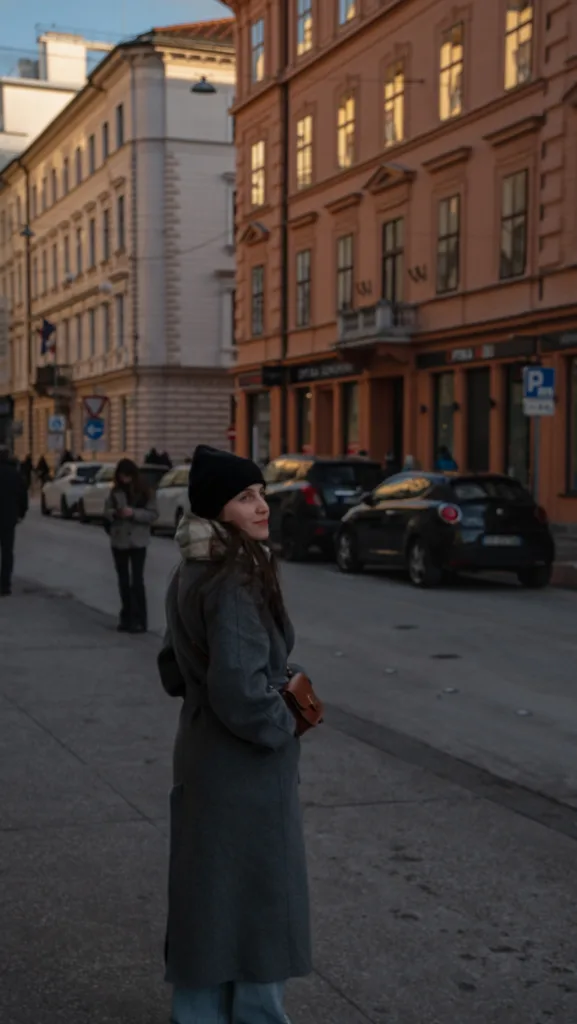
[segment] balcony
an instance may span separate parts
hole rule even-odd
[[[338,338],[335,348],[360,348],[382,343],[409,344],[417,329],[417,306],[404,303],[393,303],[383,300],[371,306],[367,306],[341,313],[338,318]]]

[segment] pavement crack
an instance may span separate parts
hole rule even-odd
[[[358,1014],[366,1021],[370,1024],[378,1024],[375,1018],[368,1015],[364,1009],[354,1000],[350,997],[336,984],[325,974],[315,966],[312,971],[334,992],[351,1007],[355,1009]]]

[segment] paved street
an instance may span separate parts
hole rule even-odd
[[[310,979],[290,985],[289,1007],[294,1024],[573,1024],[577,1018],[577,982],[573,937],[577,879],[577,812],[515,786],[498,785],[493,777],[382,724],[410,711],[395,710],[403,684],[423,710],[436,707],[442,672],[427,685],[418,673],[431,651],[460,650],[464,664],[494,655],[473,652],[473,638],[466,633],[458,649],[456,622],[443,632],[438,625],[453,605],[474,633],[473,604],[481,610],[483,638],[511,605],[517,635],[529,642],[530,628],[521,626],[523,596],[488,590],[436,595],[428,612],[425,597],[383,580],[340,581],[323,566],[288,571],[291,602],[304,635],[300,653],[310,658],[331,704],[324,729],[305,740],[302,777],[314,913],[315,971]],[[58,558],[69,561],[58,570],[60,593],[19,581],[13,598],[0,604],[0,962],[0,1020],[13,1024],[167,1024],[167,994],[161,979],[167,845],[167,797],[176,706],[161,693],[154,662],[158,638],[117,635],[113,616],[87,607],[63,591],[95,585],[94,601],[115,611],[114,591],[107,581],[106,539],[100,532],[57,522],[41,523],[32,518],[20,536],[20,567],[30,577],[57,573]],[[151,565],[160,584],[172,559],[170,542],[156,541]],[[476,674],[469,692],[455,665],[450,673],[474,708],[483,706]],[[511,644],[500,678],[514,685]],[[556,593],[558,637],[563,635],[562,602]],[[548,605],[526,604],[535,622]],[[509,723],[505,701],[490,712]],[[421,631],[395,631],[395,624],[421,624]],[[394,655],[400,677],[383,675]],[[361,720],[380,699],[382,706],[371,722]],[[342,626],[349,614],[356,639]]]
[[[391,730],[391,744],[397,732],[417,739],[438,750],[577,806],[577,692],[574,669],[577,663],[577,594],[556,589],[527,593],[511,582],[472,580],[432,592],[418,592],[401,578],[376,575],[343,578],[331,564],[284,565],[283,570],[289,607],[297,628],[299,660],[306,664],[329,703]],[[95,609],[115,615],[118,601],[107,536],[101,527],[43,518],[34,509],[18,533],[17,573],[24,578],[67,592]],[[167,581],[178,559],[174,542],[165,536],[153,539],[147,571],[152,628],[160,633],[164,627],[163,598]]]

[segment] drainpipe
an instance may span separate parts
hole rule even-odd
[[[139,302],[138,277],[138,204],[137,185],[136,96],[136,87],[134,61],[134,57],[130,57],[131,91],[131,239],[132,257],[131,261],[132,277],[132,359],[135,375],[133,402],[134,413],[133,422],[133,449],[136,457],[138,419],[139,358],[139,339],[138,324]]]
[[[288,73],[290,54],[290,36],[291,28],[289,0],[282,0],[282,9],[280,21],[280,51],[281,59],[280,80],[281,150],[282,154],[281,165],[281,349],[282,371],[281,400],[281,454],[288,452],[288,387],[286,362],[288,351],[288,312],[289,308],[288,265],[288,224],[289,164],[290,105]]]
[[[19,230],[24,233],[25,247],[25,285],[26,291],[25,322],[27,362],[28,418],[28,448],[34,463],[34,402],[33,379],[34,357],[32,333],[32,306],[31,283],[31,243],[32,233],[30,227],[30,218],[31,212],[29,171],[20,158],[18,164],[24,175],[25,181],[25,226],[19,225]]]

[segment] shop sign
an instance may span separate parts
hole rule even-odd
[[[542,340],[542,347],[543,351],[554,351],[567,348],[577,347],[577,332],[565,332],[560,334],[545,335]]]
[[[257,370],[239,374],[237,380],[238,386],[242,389],[282,386],[283,380],[283,366],[268,366],[266,365]]]
[[[434,368],[448,365],[488,360],[496,358],[501,359],[535,354],[537,339],[533,336],[517,336],[499,343],[485,343],[477,346],[428,352],[424,352],[417,356],[416,363],[418,369]]]
[[[263,387],[262,370],[258,370],[240,374],[237,379],[240,388],[245,389],[256,387]]]
[[[457,363],[473,361],[475,358],[475,348],[463,348],[461,349],[455,349],[451,351],[451,362]]]
[[[354,375],[358,372],[354,364],[347,362],[332,362],[306,364],[304,365],[290,367],[290,377],[291,383],[304,383],[334,379]]]

